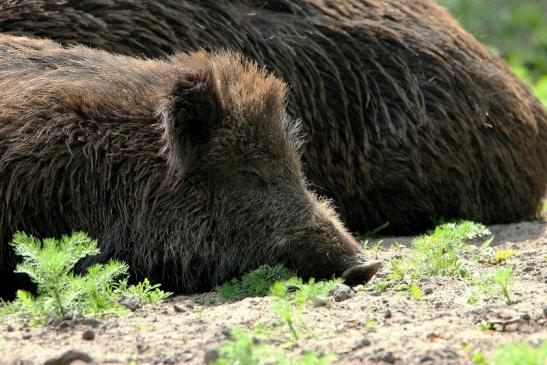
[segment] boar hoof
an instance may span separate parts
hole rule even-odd
[[[350,268],[343,272],[342,277],[347,285],[353,286],[367,283],[377,272],[381,266],[381,262],[372,262],[372,263],[356,265]]]

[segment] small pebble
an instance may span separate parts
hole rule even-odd
[[[89,330],[84,331],[82,335],[82,339],[87,340],[94,340],[95,336],[95,332],[93,330],[87,329]]]
[[[134,311],[142,307],[141,301],[140,300],[137,296],[131,295],[129,296],[122,296],[118,301],[121,305],[132,311]]]
[[[386,318],[387,319],[392,317],[392,313],[390,309],[386,309],[384,312],[384,318]]]
[[[15,330],[15,328],[10,324],[9,323],[6,327],[6,330],[9,332],[11,332]]]
[[[94,318],[84,318],[79,322],[82,324],[90,326],[94,328],[96,328],[100,326],[103,322]]]
[[[87,363],[93,362],[93,358],[86,354],[80,351],[74,350],[69,350],[64,353],[59,357],[48,360],[43,365],[67,365],[74,364],[77,360]]]
[[[531,320],[531,316],[527,313],[525,313],[521,315],[520,318],[521,319],[525,321],[529,321]]]
[[[347,285],[343,284],[337,284],[328,294],[333,296],[335,302],[341,302],[346,300],[350,298],[354,295],[354,291]]]
[[[425,288],[424,291],[424,295],[428,295],[433,293],[433,289],[431,288]]]
[[[534,266],[530,265],[526,265],[528,266],[524,267],[523,272],[529,272],[534,271]]]
[[[439,309],[443,306],[441,302],[436,302],[435,305],[435,309]]]
[[[164,359],[163,363],[169,365],[173,365],[177,363],[177,361],[175,357],[169,357],[165,359]]]
[[[137,344],[137,349],[139,353],[140,354],[141,354],[147,351],[150,347],[148,344],[144,343],[140,342],[142,343]]]
[[[67,329],[73,327],[74,324],[73,321],[69,320],[64,320],[60,322],[58,326],[61,329]]]
[[[179,304],[175,304],[174,303],[173,308],[176,313],[185,313],[186,311],[186,309],[180,305]]]
[[[364,338],[359,341],[353,346],[352,350],[356,350],[363,347],[367,347],[371,345],[371,341],[368,339]]]
[[[393,364],[397,361],[397,359],[393,354],[393,353],[389,351],[380,350],[368,359],[375,361],[381,361],[386,363]]]
[[[220,334],[226,338],[228,339],[232,339],[233,338],[232,331],[229,327],[222,327],[220,331]]]
[[[219,357],[219,353],[218,350],[214,349],[213,350],[209,350],[205,352],[204,359],[205,364],[213,364],[217,361]]]
[[[313,307],[318,307],[329,306],[330,303],[328,298],[317,296],[312,295],[312,296],[309,297],[309,299]]]
[[[22,339],[26,340],[31,338],[32,336],[29,334],[24,334],[22,337]]]

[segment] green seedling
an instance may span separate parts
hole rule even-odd
[[[514,251],[510,249],[503,250],[505,249],[500,249],[495,253],[494,258],[494,262],[495,264],[499,264],[504,262],[515,254],[515,251]]]
[[[216,290],[220,295],[224,301],[235,301],[240,300],[246,297],[255,297],[268,295],[270,287],[277,281],[289,279],[292,275],[288,270],[281,265],[271,266],[266,265],[244,275],[239,279],[234,279],[217,287]]]
[[[474,352],[472,355],[472,360],[475,365],[488,365],[488,363],[483,353],[479,351],[478,352]]]
[[[244,331],[239,329],[233,329],[231,333],[232,340],[219,348],[219,357],[215,364],[218,365],[256,365],[265,364],[288,365],[329,365],[338,358],[335,354],[319,355],[314,352],[305,352],[302,356],[290,357],[263,343],[259,339]]]
[[[377,322],[373,320],[370,320],[366,322],[365,326],[368,331],[375,331],[378,325],[378,323]]]
[[[143,304],[156,303],[171,295],[160,290],[158,285],[153,286],[146,280],[138,285],[127,285],[128,270],[127,265],[118,261],[110,261],[105,264],[96,264],[89,267],[84,275],[75,275],[72,271],[78,261],[86,256],[99,254],[96,242],[84,233],[77,232],[58,240],[51,238],[41,240],[20,232],[15,234],[12,243],[15,253],[22,258],[22,262],[16,266],[16,272],[27,274],[37,287],[37,297],[25,291],[18,291],[15,300],[0,307],[0,320],[13,315],[21,317],[33,324],[42,324],[52,318],[65,318],[76,314],[97,316],[110,313],[122,313],[126,310],[117,302],[121,295],[136,295]]]
[[[411,286],[410,284],[410,290],[411,298],[413,298],[415,300],[419,301],[423,299],[423,296],[421,288],[417,285],[416,284],[412,284]]]
[[[510,294],[510,281],[513,274],[512,268],[510,266],[509,268],[498,270],[494,275],[493,279],[494,283],[498,286],[500,292],[505,299],[506,303],[509,304],[513,303]]]
[[[543,341],[540,345],[536,347],[520,342],[509,343],[498,348],[493,352],[492,361],[492,365],[544,365],[547,361],[547,341]]]

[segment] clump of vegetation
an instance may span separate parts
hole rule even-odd
[[[496,0],[496,6],[492,6],[492,2],[487,2],[479,0],[439,0],[462,24],[465,28],[473,34],[493,52],[503,57],[516,75],[526,82],[543,104],[547,106],[547,24],[541,16],[545,13],[543,0],[531,0],[520,2],[508,0]]]
[[[300,356],[290,358],[286,355],[271,348],[250,334],[239,329],[235,329],[231,331],[232,340],[221,347],[219,351],[219,357],[215,364],[218,365],[238,364],[253,365],[267,364],[286,365],[292,364],[295,365],[327,365],[332,363],[337,358],[335,354],[320,355],[314,352],[307,352]]]
[[[461,258],[477,251],[477,247],[467,243],[468,240],[490,234],[487,228],[483,225],[467,221],[457,223],[449,223],[438,226],[432,234],[420,236],[416,238],[412,241],[412,252],[408,257],[392,260],[391,265],[392,272],[388,277],[393,280],[418,279],[422,277],[435,275],[438,276],[452,276],[459,275],[463,277],[468,275],[467,271],[462,263]]]
[[[472,253],[478,249],[475,246],[467,244],[467,241],[479,237],[490,234],[487,228],[483,225],[468,221],[464,221],[459,223],[450,223],[441,225],[436,228],[433,234],[421,236],[413,240],[412,245],[413,251],[412,264],[415,276],[428,276],[432,275],[445,276],[456,276],[454,275],[466,276],[467,273],[460,259],[464,255]]]
[[[301,338],[300,331],[306,328],[301,312],[305,305],[311,301],[314,303],[327,303],[326,297],[329,293],[337,284],[341,283],[341,279],[335,279],[328,281],[321,281],[317,282],[312,278],[306,284],[301,278],[293,277],[287,280],[275,282],[270,289],[270,295],[276,298],[272,305],[274,310],[289,328],[292,338],[296,342]]]
[[[501,269],[495,272],[493,278],[493,282],[497,285],[498,289],[501,294],[505,299],[507,304],[511,304],[513,302],[510,295],[510,290],[509,286],[510,284],[510,280],[513,274],[512,267],[508,267],[510,268]]]
[[[540,345],[536,347],[520,342],[515,342],[503,345],[494,350],[491,361],[487,360],[485,355],[481,352],[475,352],[472,356],[472,361],[477,365],[544,365],[547,358],[547,341],[543,341]]]
[[[508,268],[499,269],[492,273],[481,277],[475,276],[471,278],[471,283],[478,288],[484,293],[488,295],[497,295],[505,300],[507,304],[512,304],[513,300],[511,294],[511,283],[513,275],[512,267],[506,267]]]
[[[410,292],[411,296],[413,299],[418,301],[423,299],[423,296],[421,288],[417,285],[416,284],[412,284],[410,287]]]
[[[15,234],[12,243],[15,253],[24,259],[16,268],[16,272],[27,274],[37,287],[37,297],[26,291],[19,290],[14,301],[1,304],[0,309],[0,320],[13,315],[23,318],[33,324],[42,324],[51,318],[66,318],[77,314],[98,316],[110,313],[121,313],[125,309],[117,302],[121,295],[136,295],[143,304],[156,303],[171,295],[160,290],[158,285],[151,285],[147,280],[137,285],[127,285],[128,269],[127,264],[112,260],[105,264],[96,264],[89,267],[85,275],[77,275],[73,273],[73,268],[79,260],[87,256],[98,255],[97,242],[81,232],[74,233],[70,236],[63,236],[60,240],[49,238],[41,240],[20,232]]]
[[[498,348],[494,351],[492,364],[497,365],[544,365],[547,358],[547,341],[543,341],[540,345],[536,347],[520,342],[509,343]]]
[[[305,323],[302,319],[302,311],[305,305],[311,302],[315,305],[326,305],[328,301],[327,297],[329,293],[337,284],[341,283],[342,279],[334,279],[327,281],[316,281],[312,278],[306,283],[300,278],[295,276],[280,264],[276,266],[263,266],[227,283],[221,285],[215,289],[223,301],[231,301],[240,300],[246,297],[264,296],[269,295],[275,297],[272,306],[274,311],[288,328],[290,333],[290,341],[295,342],[299,341],[302,337],[301,333],[307,329]]]
[[[510,249],[500,249],[495,253],[494,258],[494,262],[497,264],[502,263],[506,261],[515,254],[514,250]]]
[[[488,247],[481,250],[481,256],[479,262],[487,263],[493,265],[498,265],[506,263],[508,259],[516,255],[516,251],[510,248],[505,248],[507,249],[500,248],[496,250]]]
[[[244,275],[239,279],[237,278],[232,280],[217,287],[216,290],[224,301],[235,301],[240,300],[246,297],[250,297],[265,296],[269,294],[270,288],[276,281],[285,280],[289,279],[292,275],[286,268],[281,265],[271,266],[266,265]]]

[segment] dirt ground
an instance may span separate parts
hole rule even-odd
[[[230,304],[208,304],[214,299],[215,293],[173,297],[163,304],[141,308],[124,317],[82,321],[68,321],[52,326],[29,328],[17,323],[0,325],[0,364],[48,364],[68,364],[70,356],[81,359],[73,364],[89,361],[100,364],[203,364],[215,355],[218,348],[229,339],[229,329],[240,328],[252,331],[258,326],[269,328],[273,333],[266,341],[271,347],[291,355],[298,355],[305,351],[324,353],[338,353],[338,364],[470,364],[472,352],[481,351],[488,357],[493,349],[508,342],[521,341],[535,345],[547,340],[547,222],[534,222],[489,227],[495,237],[493,245],[516,250],[516,254],[508,259],[507,265],[513,265],[514,278],[511,291],[516,303],[508,305],[498,296],[481,296],[477,303],[469,304],[468,299],[478,290],[463,279],[436,277],[421,279],[423,300],[410,299],[408,293],[390,289],[380,292],[373,290],[373,284],[362,287],[349,299],[337,303],[331,298],[327,306],[306,307],[300,317],[306,328],[297,344],[287,345],[288,331],[272,308],[273,298],[249,298]],[[386,262],[394,257],[408,254],[407,247],[372,252],[373,258]],[[467,264],[474,272],[487,272],[492,266],[470,260]],[[408,245],[410,237],[383,239],[381,245],[388,248],[393,241]],[[385,279],[389,271],[389,265],[383,265],[377,280]],[[480,322],[491,324],[492,330],[481,329]]]

